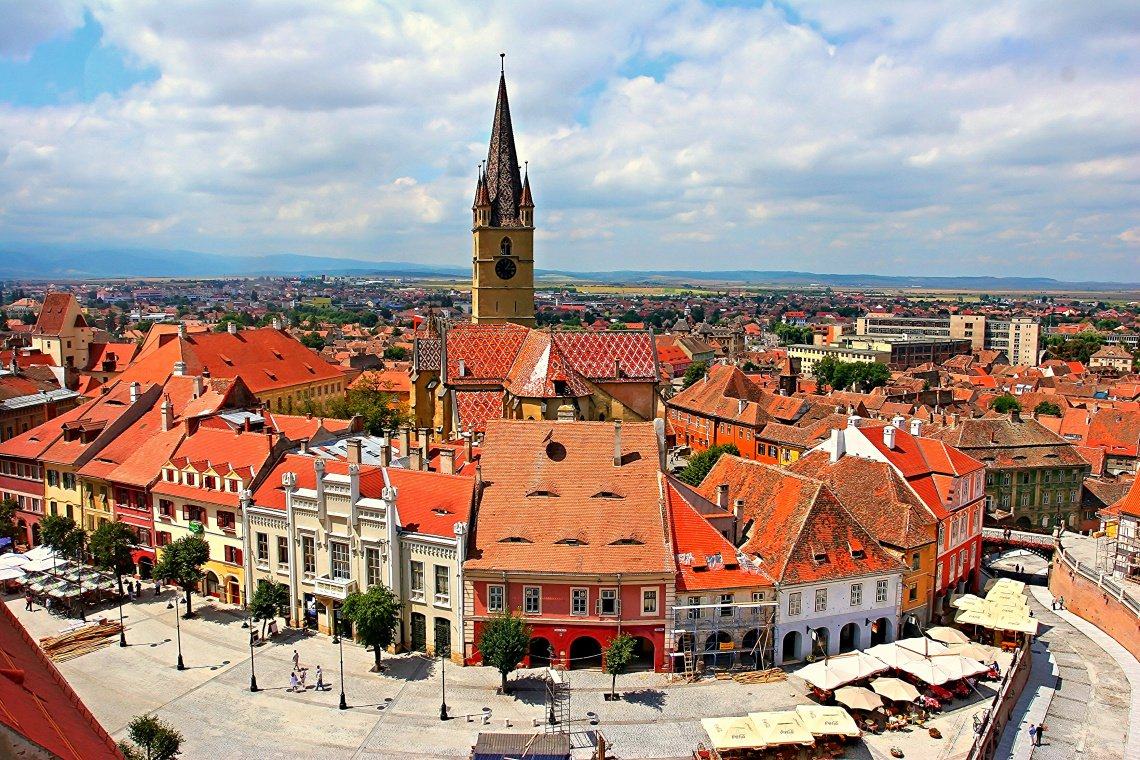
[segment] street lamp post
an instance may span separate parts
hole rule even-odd
[[[340,687],[339,710],[347,710],[347,705],[344,687],[343,641],[341,634],[340,611],[339,607],[333,607],[334,634],[334,643],[338,643],[339,653]]]
[[[175,610],[177,647],[178,652],[177,661],[177,670],[185,670],[181,649],[180,630],[180,617],[177,603],[178,599],[177,594],[172,602],[168,602],[167,609],[171,609]]]
[[[123,586],[121,572],[118,578],[119,597],[118,604],[120,623],[120,634],[119,647],[127,647],[127,642],[125,636],[125,631],[123,609]]]
[[[445,665],[446,660],[449,655],[448,647],[442,647],[440,652],[441,674],[441,696],[440,721],[448,721],[448,708],[446,702],[446,688]]]
[[[254,660],[254,641],[256,633],[256,629],[255,625],[258,621],[256,617],[250,617],[249,634],[250,658],[251,671],[250,686],[249,688],[250,692],[258,692],[259,690],[256,679]]]

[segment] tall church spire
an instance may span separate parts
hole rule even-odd
[[[523,226],[519,211],[523,192],[523,186],[513,132],[506,87],[504,66],[501,74],[485,172],[485,184],[491,200],[491,227],[512,227]]]

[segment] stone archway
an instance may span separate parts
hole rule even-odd
[[[811,654],[815,657],[823,657],[829,653],[829,629],[825,627],[820,627],[812,630],[809,634],[809,640],[811,644]]]
[[[703,657],[706,669],[713,668],[727,668],[731,666],[734,656],[732,636],[726,631],[718,631],[717,633],[711,634],[706,638]],[[722,650],[722,645],[729,648]]]
[[[802,659],[801,648],[801,644],[802,634],[797,630],[787,632],[783,638],[781,649],[781,660],[785,663],[794,662]]]
[[[853,651],[859,648],[861,632],[858,624],[854,622],[849,622],[840,629],[839,648],[840,653],[845,653]]]
[[[634,651],[634,657],[630,664],[630,670],[649,670],[651,671],[655,669],[655,645],[650,639],[640,636],[634,637],[636,645]]]
[[[144,556],[139,558],[137,565],[139,575],[142,580],[152,579],[154,562],[149,556]]]
[[[738,662],[745,667],[759,669],[765,667],[766,659],[765,645],[761,640],[762,633],[760,629],[754,629],[745,633],[742,639]]]
[[[872,623],[870,640],[871,646],[887,643],[891,641],[890,633],[892,626],[891,621],[885,617],[881,617]]]
[[[593,637],[588,635],[578,636],[571,644],[569,651],[570,660],[569,669],[601,668],[602,663],[602,647],[599,641]]]
[[[221,598],[221,591],[220,580],[216,574],[212,571],[207,570],[204,579],[204,595],[219,599]]]
[[[528,647],[528,660],[530,667],[546,667],[550,665],[553,649],[549,640],[544,637],[539,636],[531,638]]]
[[[226,577],[224,590],[225,596],[225,601],[229,604],[237,606],[241,606],[241,584],[235,576],[230,575]]]

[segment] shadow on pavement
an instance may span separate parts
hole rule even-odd
[[[666,699],[666,695],[664,691],[657,689],[646,688],[638,690],[623,692],[619,692],[622,701],[645,706],[650,707],[658,711],[663,709]]]

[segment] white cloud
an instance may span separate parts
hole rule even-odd
[[[1003,250],[1020,244],[1054,276],[1140,280],[1140,265],[1126,257],[1106,272],[1110,254],[1135,241],[1140,145],[1140,10],[1128,3],[1044,7],[1021,0],[971,10],[954,3],[794,3],[801,24],[778,8],[711,7],[698,2],[627,4],[588,2],[564,6],[430,2],[402,11],[371,3],[99,1],[92,8],[109,42],[162,73],[159,81],[90,103],[32,109],[0,105],[0,241],[124,244],[249,253],[287,251],[463,264],[475,165],[485,156],[499,51],[504,48],[520,157],[530,160],[540,228],[538,265],[551,268],[742,267],[921,273],[1003,273]],[[50,24],[27,19],[0,34],[0,56],[17,57],[80,17],[60,4]]]

